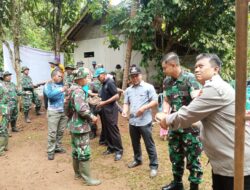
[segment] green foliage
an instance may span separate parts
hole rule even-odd
[[[158,63],[158,67],[160,67],[160,57],[170,51],[175,51],[181,56],[192,54],[198,54],[204,52],[217,53],[224,63],[223,73],[222,74],[224,78],[229,79],[234,75],[234,69],[233,65],[235,37],[234,10],[235,0],[230,0],[226,1],[222,0],[217,1],[205,0],[202,1],[198,0],[152,0],[150,1],[143,1],[138,8],[136,16],[132,18],[128,18],[129,6],[128,5],[123,7],[109,8],[104,25],[105,32],[112,35],[123,34],[127,37],[130,36],[133,38],[133,49],[139,51],[143,54],[142,65],[147,67],[149,61],[154,60]],[[113,38],[110,39],[110,47],[117,48],[117,43],[113,43]]]

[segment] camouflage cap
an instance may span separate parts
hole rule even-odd
[[[75,75],[74,80],[81,79],[82,78],[86,78],[87,77],[89,73],[85,71],[83,67],[80,68],[75,71]]]
[[[22,73],[26,70],[30,70],[29,69],[27,66],[23,66],[21,69],[21,73]]]
[[[10,75],[11,75],[13,74],[8,71],[4,71],[6,72],[3,72],[3,77]]]
[[[65,66],[65,69],[70,69],[74,70],[75,68],[76,67],[72,64],[69,64]]]

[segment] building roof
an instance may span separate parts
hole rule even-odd
[[[85,26],[92,21],[92,17],[90,13],[89,12],[89,8],[86,6],[83,11],[82,15],[75,24],[72,25],[65,33],[61,42],[61,46],[62,45],[68,40],[71,41],[75,41],[75,37],[80,30]]]

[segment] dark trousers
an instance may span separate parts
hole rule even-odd
[[[140,141],[141,137],[143,138],[147,152],[149,157],[150,163],[149,165],[151,169],[157,169],[158,167],[158,162],[156,150],[154,141],[152,137],[152,127],[151,123],[145,126],[137,126],[129,125],[129,130],[132,144],[134,153],[134,160],[138,162],[142,162],[142,156],[141,145]]]
[[[212,179],[213,185],[212,184],[213,190],[232,190],[234,189],[233,185],[234,187],[234,177],[232,177],[224,176],[216,174],[213,173],[212,175]],[[249,176],[245,176],[244,179],[244,190],[250,190],[250,174]]]
[[[102,130],[104,133],[105,139],[108,147],[107,148],[109,151],[117,153],[123,153],[123,149],[122,144],[121,137],[119,129],[117,125],[118,119],[118,108],[115,106],[111,106],[109,107],[103,107],[100,113],[100,115],[102,126]]]

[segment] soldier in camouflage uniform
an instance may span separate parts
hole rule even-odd
[[[89,84],[89,88],[91,91],[90,96],[98,96],[99,94],[100,88],[101,90],[102,85],[98,79],[94,77],[92,82]],[[94,139],[97,135],[96,133],[97,131],[97,125],[95,123],[91,123],[91,128],[90,139]],[[90,103],[90,108],[92,113],[96,116],[97,116],[99,110],[96,107],[96,105],[91,105]]]
[[[12,130],[12,132],[19,132],[19,129],[17,129],[16,124],[17,119],[18,115],[18,101],[17,96],[25,95],[25,92],[23,92],[17,89],[17,86],[12,82],[11,81],[11,73],[7,71],[6,70],[3,74],[3,78],[4,84],[7,90],[8,101],[8,105],[10,110],[10,122]]]
[[[29,118],[29,111],[31,108],[32,102],[36,105],[35,109],[37,115],[41,115],[40,109],[41,107],[41,99],[40,101],[38,94],[33,89],[39,87],[39,85],[34,85],[30,76],[29,75],[29,68],[25,66],[23,66],[21,70],[22,75],[21,82],[22,90],[26,92],[26,96],[25,94],[22,99],[24,113],[25,119],[26,122],[29,123],[31,122]]]
[[[65,102],[65,112],[68,117],[68,121],[67,126],[69,128],[71,135],[72,152],[73,162],[73,167],[75,174],[75,178],[83,178],[87,185],[97,185],[101,184],[101,181],[96,179],[91,178],[90,173],[89,160],[91,155],[89,141],[90,143],[89,135],[90,129],[89,122],[97,123],[97,117],[92,114],[88,105],[87,100],[86,93],[82,89],[83,86],[87,84],[87,77],[88,73],[84,71],[84,68],[79,68],[76,75],[75,79],[75,83],[68,89],[66,94],[68,98]]]
[[[8,99],[7,90],[2,80],[2,77],[3,73],[0,73],[1,77],[0,75],[1,82],[0,80],[0,156],[3,156],[5,151],[7,150],[8,142],[8,131],[7,129],[9,121],[9,110],[10,112],[8,105]]]
[[[183,190],[182,178],[184,171],[184,160],[186,157],[187,166],[186,166],[190,173],[188,180],[190,181],[190,190],[198,190],[199,185],[202,181],[203,172],[201,167],[200,158],[202,150],[202,144],[199,139],[199,127],[192,127],[185,129],[180,129],[176,131],[169,131],[169,152],[170,158],[172,165],[172,169],[174,180],[170,184],[163,187],[162,190]],[[197,96],[201,87],[197,81],[192,73],[182,71],[177,54],[171,52],[163,57],[162,61],[162,65],[163,71],[168,76],[164,81],[165,90],[164,97],[165,101],[163,109],[165,113],[172,113],[178,111],[181,107],[189,104],[195,96]]]
[[[75,67],[72,65],[67,65],[65,68],[66,74],[64,74],[64,85],[68,86],[69,88],[72,84],[74,79],[74,76],[72,72],[74,71]]]

